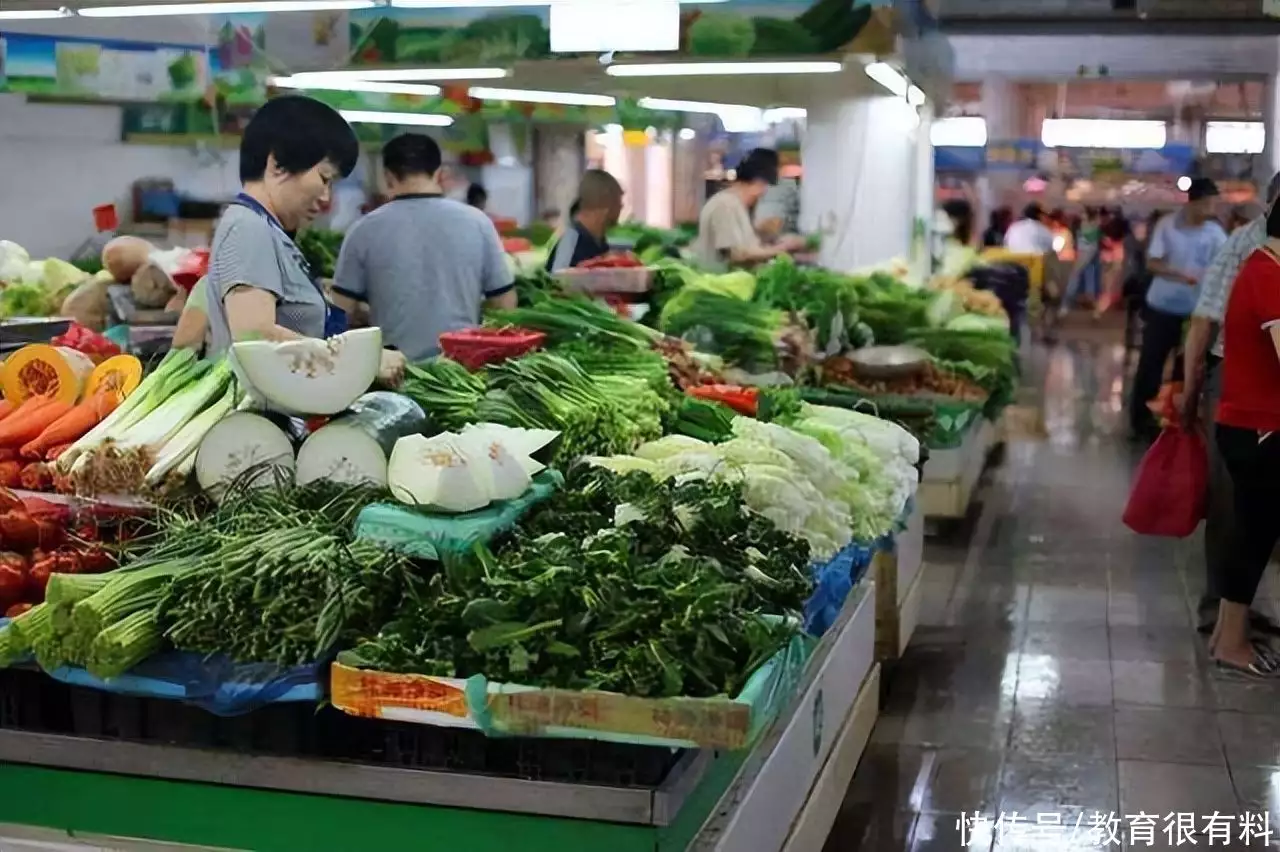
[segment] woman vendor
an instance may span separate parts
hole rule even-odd
[[[212,241],[207,300],[211,355],[224,353],[233,341],[251,339],[282,341],[307,337],[322,338],[344,331],[345,317],[330,305],[292,236],[317,216],[328,202],[333,182],[352,173],[359,155],[357,137],[342,117],[328,105],[306,97],[288,96],[272,99],[256,112],[244,131],[240,151],[241,192],[222,215]],[[406,359],[397,351],[384,350],[379,378],[390,384],[399,384]]]

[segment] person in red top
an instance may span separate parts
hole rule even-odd
[[[1224,577],[1218,621],[1210,643],[1210,651],[1220,668],[1258,677],[1280,677],[1280,661],[1268,648],[1252,645],[1249,636],[1249,609],[1280,533],[1280,205],[1273,205],[1267,217],[1267,243],[1248,257],[1233,286],[1224,321],[1223,389],[1216,415],[1217,443],[1232,478],[1236,516],[1228,568]]]

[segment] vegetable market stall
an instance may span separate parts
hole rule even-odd
[[[496,847],[518,829],[531,847],[685,848],[808,848],[829,826],[876,713],[875,591],[853,559],[900,518],[915,489],[918,442],[903,428],[863,413],[803,403],[792,391],[739,393],[731,407],[682,393],[677,383],[703,374],[689,347],[574,296],[549,296],[506,317],[538,331],[546,351],[492,353],[471,371],[447,357],[412,366],[402,392],[371,391],[381,349],[377,328],[325,342],[235,344],[237,370],[174,352],[149,375],[103,361],[113,380],[86,380],[63,353],[29,352],[14,397],[59,394],[67,413],[87,406],[46,466],[49,487],[96,506],[122,492],[156,501],[145,534],[110,546],[122,567],[91,576],[60,567],[0,630],[0,774],[16,793],[0,819],[72,833],[138,837],[228,848],[339,848],[375,820],[392,844],[426,830],[473,848]],[[315,712],[333,671],[383,672],[429,691],[446,682],[461,685],[469,725],[340,700]],[[685,720],[691,708],[744,721],[736,738],[706,736]],[[570,709],[532,726],[500,711],[546,695]],[[63,419],[14,413],[14,440],[29,442]],[[723,696],[748,695],[771,666],[778,671],[743,716]],[[601,724],[601,693],[628,712],[629,725]],[[749,329],[726,338],[763,356]],[[225,821],[225,807],[264,818]],[[88,797],[114,806],[83,808],[68,804]],[[143,810],[120,805],[141,798],[160,804]],[[86,405],[104,395],[115,407]]]
[[[921,480],[918,498],[921,511],[926,518],[957,519],[965,517],[968,513],[971,500],[991,452],[996,443],[997,426],[989,420],[979,417],[970,422],[958,447],[932,452]]]

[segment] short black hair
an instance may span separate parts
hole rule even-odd
[[[1192,202],[1207,198],[1216,197],[1220,195],[1219,190],[1215,182],[1208,178],[1196,178],[1192,180],[1187,192],[1188,200]]]
[[[750,155],[741,161],[736,170],[735,181],[742,183],[750,183],[758,180],[763,181],[771,185],[777,185],[779,178],[779,167],[776,160],[772,161],[767,157]]]
[[[1040,204],[1034,202],[1025,206],[1022,212],[1023,219],[1033,219],[1038,221],[1044,217],[1044,211]]]
[[[269,157],[273,156],[278,166],[291,174],[305,173],[326,160],[331,161],[343,177],[349,176],[354,169],[359,156],[359,143],[350,125],[330,106],[312,98],[292,95],[273,98],[256,111],[246,127],[241,140],[239,169],[241,182],[258,181],[265,176]]]
[[[413,133],[404,133],[390,140],[383,148],[382,159],[384,168],[398,179],[402,179],[417,175],[432,176],[438,172],[442,164],[442,156],[440,147],[433,139],[425,135]]]
[[[478,206],[484,204],[488,198],[488,193],[483,185],[476,183],[471,183],[468,187],[466,195],[466,203],[471,206]]]

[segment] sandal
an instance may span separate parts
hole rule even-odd
[[[1280,676],[1280,661],[1268,650],[1264,650],[1255,646],[1253,658],[1248,664],[1242,665],[1220,659],[1214,659],[1215,670],[1220,674],[1226,674],[1246,677],[1252,679],[1271,679]]]

